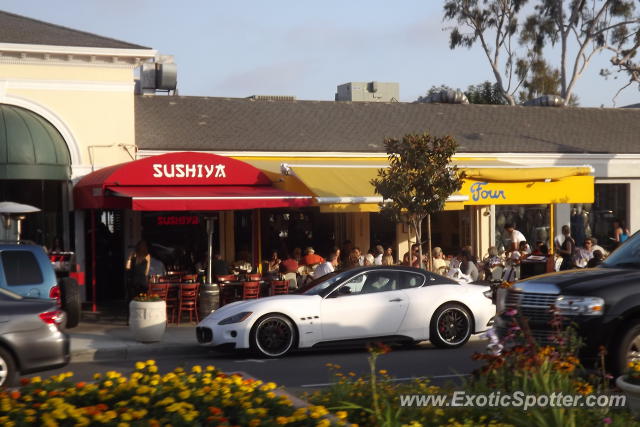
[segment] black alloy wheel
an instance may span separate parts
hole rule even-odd
[[[283,356],[289,352],[295,345],[297,336],[295,328],[290,320],[285,316],[277,314],[268,314],[259,319],[253,327],[251,333],[251,347],[257,354],[263,357],[274,358]]]
[[[451,303],[447,303],[436,310],[430,324],[430,341],[436,346],[442,348],[455,348],[461,346],[467,342],[470,337],[473,330],[473,323],[471,315],[467,309],[459,304]]]

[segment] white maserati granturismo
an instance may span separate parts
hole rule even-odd
[[[421,269],[397,266],[372,266],[352,269],[324,276],[291,294],[235,302],[217,309],[200,322],[196,329],[197,341],[204,346],[222,346],[252,350],[262,357],[280,357],[297,348],[307,348],[336,343],[386,341],[411,344],[429,339],[437,347],[452,348],[465,344],[471,335],[486,330],[496,313],[489,286],[474,284],[461,284],[453,280]]]

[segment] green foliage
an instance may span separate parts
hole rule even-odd
[[[476,85],[470,85],[465,92],[465,94],[471,104],[483,104],[502,105],[506,105],[507,103],[504,99],[497,84],[486,81]]]
[[[405,135],[401,140],[393,138],[385,140],[385,145],[390,167],[378,170],[378,178],[373,179],[371,183],[375,188],[376,193],[381,195],[385,201],[382,206],[383,210],[391,213],[394,218],[423,218],[427,215],[441,211],[444,207],[447,197],[461,188],[463,175],[456,166],[451,165],[451,158],[455,152],[458,144],[451,136],[437,137],[425,133],[421,135],[415,134]]]

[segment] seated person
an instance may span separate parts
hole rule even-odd
[[[228,266],[225,260],[223,260],[220,254],[214,254],[214,256],[212,264],[212,271],[214,276],[221,276],[228,275],[229,271]]]
[[[319,264],[325,262],[324,258],[316,254],[315,255],[315,250],[311,247],[307,247],[305,252],[306,252],[305,256],[302,259],[302,260],[301,264],[309,266],[311,266]]]
[[[587,264],[587,268],[593,268],[598,266],[603,262],[604,258],[602,251],[598,250],[594,250],[592,256],[593,254],[593,258],[590,259]]]

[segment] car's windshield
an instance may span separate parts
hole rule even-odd
[[[333,272],[318,278],[301,287],[294,292],[298,294],[313,295],[319,295],[323,297],[333,289],[333,285],[344,277],[346,273],[344,272],[339,273]]]
[[[612,253],[601,265],[602,267],[615,268],[640,268],[640,234],[636,233],[621,246]]]

